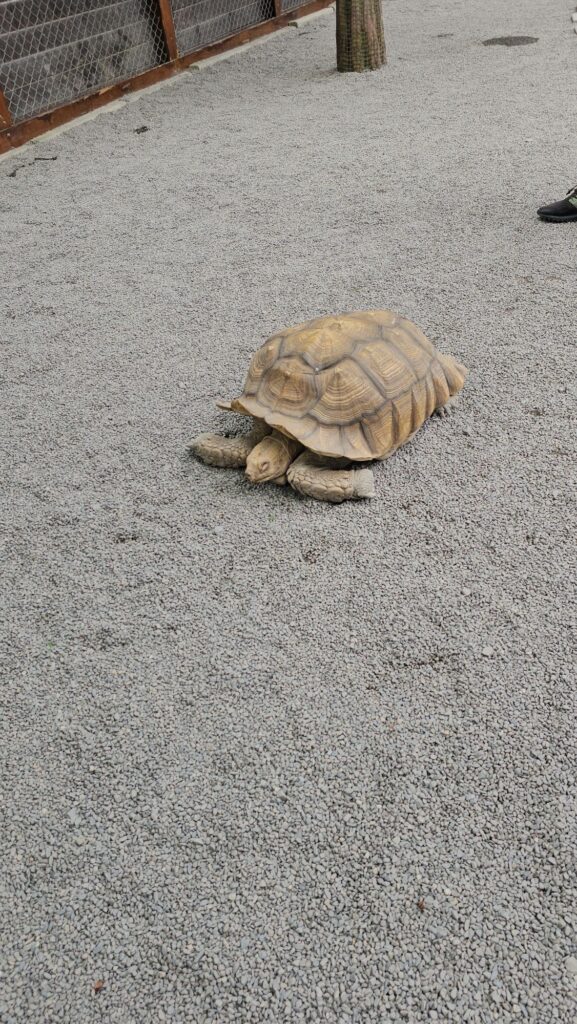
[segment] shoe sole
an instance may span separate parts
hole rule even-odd
[[[551,222],[559,223],[577,221],[577,211],[575,215],[562,216],[562,217],[551,215],[542,214],[538,214],[539,218],[544,221]]]

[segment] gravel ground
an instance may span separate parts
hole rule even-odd
[[[561,1022],[577,1021],[575,742],[576,591],[575,226],[542,225],[533,212],[577,181],[577,152],[571,120],[577,86],[577,45],[566,4],[555,0],[453,0],[425,5],[397,0],[385,6],[390,65],[369,77],[335,74],[332,12],[76,128],[21,151],[0,164],[2,402],[3,664],[2,707],[2,1024],[190,1024]],[[280,326],[334,311],[381,306],[399,309],[472,369],[459,409],[451,420],[431,422],[390,462],[376,466],[377,499],[327,507],[275,488],[250,489],[240,473],[212,470],[186,457],[183,446],[196,432],[241,422],[214,409],[214,398],[238,392],[252,350]],[[511,33],[539,37],[532,46],[483,47],[482,39]]]

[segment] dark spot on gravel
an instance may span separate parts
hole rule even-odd
[[[83,634],[79,638],[84,645],[95,651],[108,651],[128,646],[128,641],[114,632],[109,627],[102,627],[89,634]]]
[[[55,527],[77,526],[80,522],[80,518],[77,516],[71,515],[67,513],[55,513],[47,518],[47,525]]]
[[[399,503],[402,510],[411,514],[418,514],[420,507],[421,503],[419,499],[415,498],[412,498],[407,501]]]
[[[441,664],[451,659],[458,658],[459,654],[456,652],[451,652],[444,654],[435,652],[428,656],[422,659],[410,660],[403,661],[400,663],[401,667],[408,668],[416,668],[427,667]]]
[[[484,46],[497,46],[497,45],[510,47],[527,45],[538,42],[538,37],[524,36],[504,36],[500,37],[496,37],[481,41]]]
[[[140,535],[134,531],[121,531],[116,534],[114,539],[115,543],[119,543],[119,544],[137,541],[140,539]]]

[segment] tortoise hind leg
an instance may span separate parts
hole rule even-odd
[[[458,405],[458,401],[457,396],[451,396],[443,405],[439,405],[433,412],[433,416],[435,416],[443,419],[453,415]]]
[[[340,503],[346,500],[375,497],[373,472],[368,469],[352,469],[340,468],[338,461],[326,459],[306,450],[292,463],[287,472],[288,483],[299,493],[319,500]]]
[[[208,433],[201,434],[188,445],[188,450],[194,454],[206,464],[223,468],[243,468],[252,449],[269,433],[271,428],[263,421],[257,420],[249,434],[229,437]]]

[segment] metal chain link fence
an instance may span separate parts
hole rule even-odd
[[[181,53],[191,52],[232,35],[239,31],[275,17],[275,9],[273,0],[171,0],[178,48]]]
[[[25,0],[0,1],[0,87],[4,93],[12,118],[16,122],[147,70],[168,60],[157,0]]]
[[[191,54],[264,23],[281,14],[307,8],[307,0],[0,0],[0,153],[2,149],[2,133],[34,117],[66,106],[76,100],[92,96],[109,87],[126,82],[147,71],[159,70],[171,60]],[[308,0],[308,7],[328,6],[328,2]]]

